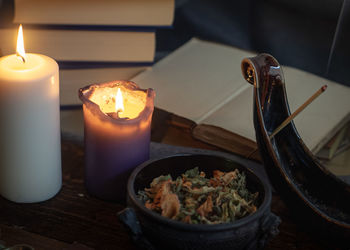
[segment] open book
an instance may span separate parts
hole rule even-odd
[[[241,71],[241,62],[243,58],[252,56],[256,54],[231,47],[203,41],[196,39],[192,39],[186,44],[148,70],[141,73],[132,79],[143,88],[154,88],[157,94],[155,101],[157,107],[193,121],[196,125],[193,129],[193,136],[198,139],[244,156],[248,156],[256,146],[255,141],[255,132],[253,122],[253,86],[244,80]],[[295,124],[301,137],[305,143],[313,152],[317,152],[350,118],[350,88],[297,69],[289,67],[283,67],[289,104],[292,112],[297,108],[324,84],[328,84],[327,91],[310,105],[294,119]]]

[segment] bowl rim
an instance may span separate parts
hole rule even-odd
[[[221,230],[236,229],[257,219],[265,214],[270,212],[270,206],[272,198],[271,188],[270,187],[266,180],[262,179],[259,175],[256,174],[246,166],[242,163],[240,163],[225,157],[208,154],[176,154],[168,156],[154,159],[151,159],[141,164],[134,169],[128,180],[127,187],[127,196],[132,202],[143,214],[164,225],[179,229],[186,231],[208,231]],[[231,223],[211,224],[190,224],[179,221],[174,220],[163,216],[145,207],[145,206],[137,197],[134,187],[134,181],[137,175],[146,167],[154,162],[171,158],[182,157],[194,157],[203,156],[210,157],[219,158],[232,163],[240,165],[245,171],[250,173],[255,176],[262,186],[265,194],[262,202],[255,213],[237,220],[237,221]]]

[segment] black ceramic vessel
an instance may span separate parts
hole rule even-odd
[[[279,218],[270,212],[271,198],[271,191],[268,184],[245,167],[233,161],[221,157],[206,155],[178,155],[156,160],[151,160],[141,165],[134,170],[128,181],[127,194],[129,207],[120,214],[119,218],[132,230],[134,239],[138,244],[145,248],[152,249],[180,249],[184,250],[189,249],[193,250],[198,249],[258,249],[262,248],[270,237],[278,233],[277,228],[280,222]],[[248,189],[253,192],[259,191],[258,201],[259,205],[258,210],[253,214],[238,220],[233,223],[228,223],[213,225],[200,225],[188,224],[166,218],[146,208],[142,202],[136,196],[138,190],[142,190],[150,184],[155,177],[168,174],[175,178],[190,169],[198,166],[200,170],[205,172],[208,176],[212,176],[212,171],[216,169],[223,171],[231,171],[236,168],[246,173]]]
[[[321,238],[333,239],[335,243],[349,246],[350,232],[350,186],[334,175],[323,166],[319,162],[304,144],[295,127],[293,121],[271,139],[268,137],[290,114],[285,88],[283,72],[277,60],[268,54],[262,54],[256,57],[242,60],[242,72],[244,77],[249,83],[254,84],[254,122],[258,146],[267,172],[274,187],[281,195],[295,217],[306,228]],[[314,126],[322,126],[322,124],[314,124]]]

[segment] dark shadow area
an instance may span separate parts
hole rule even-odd
[[[194,36],[207,40],[225,44],[252,51],[270,53],[279,60],[282,64],[295,67],[336,81],[350,86],[350,77],[346,69],[350,67],[350,63],[347,59],[350,55],[350,35],[348,31],[350,27],[350,3],[344,3],[343,19],[340,23],[339,34],[335,43],[334,52],[327,75],[327,63],[343,2],[342,0],[300,1],[275,0],[261,1],[252,0],[241,1],[220,0],[216,1],[204,0],[189,0],[185,1],[176,1],[176,12],[173,30],[157,30],[157,60],[181,45]]]

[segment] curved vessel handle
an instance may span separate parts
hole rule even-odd
[[[268,54],[264,53],[255,57],[243,59],[241,66],[243,76],[249,83],[254,85],[257,90],[258,98],[253,97],[255,101],[258,102],[256,106],[261,108],[265,121],[266,128],[270,133],[279,126],[290,114],[290,112],[285,90],[285,82],[283,72],[281,66],[275,58]],[[276,103],[282,104],[276,106]]]
[[[243,77],[250,83],[257,87],[261,87],[255,85],[263,82],[272,80],[275,78],[283,84],[284,82],[283,71],[282,73],[281,67],[276,59],[272,56],[268,54],[264,53],[255,57],[243,59],[241,66]]]

